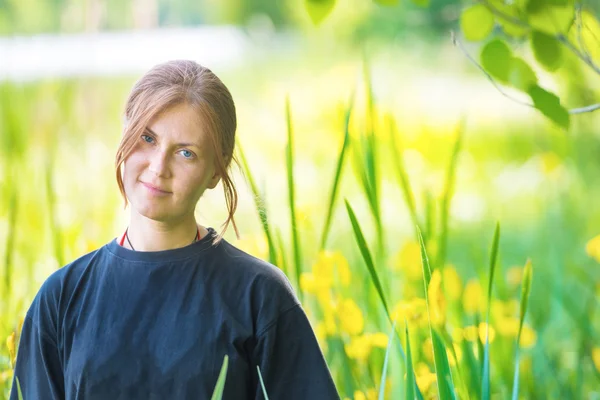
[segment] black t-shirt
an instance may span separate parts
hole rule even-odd
[[[257,371],[258,365],[270,399],[340,399],[310,324],[285,275],[273,265],[247,254],[223,239],[216,247],[211,243],[216,233],[211,227],[208,235],[197,242],[183,248],[154,252],[133,251],[120,246],[115,240],[61,268],[48,277],[33,300],[24,320],[15,369],[25,400],[60,399],[210,399],[226,354],[229,360],[223,399],[263,399]],[[14,379],[10,400],[18,399]]]

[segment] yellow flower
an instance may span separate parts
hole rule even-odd
[[[322,251],[317,255],[317,260],[312,267],[312,272],[320,286],[332,287],[334,283],[336,275],[340,283],[344,286],[348,286],[351,279],[350,269],[346,258],[339,252]]]
[[[537,335],[535,331],[530,327],[524,324],[522,328],[521,336],[520,341],[520,347],[523,348],[529,348],[534,346],[537,340]]]
[[[486,328],[487,324],[482,322],[478,326],[469,326],[465,327],[463,331],[465,339],[472,342],[477,340],[478,334],[481,341],[485,346],[486,338]],[[495,330],[491,325],[489,328],[489,342],[492,343],[495,337]]]
[[[427,392],[432,385],[436,382],[436,374],[430,371],[429,367],[423,363],[418,363],[415,369],[416,381],[419,388],[422,393]]]
[[[419,242],[413,241],[407,241],[401,248],[397,256],[394,265],[397,270],[402,270],[408,279],[414,281],[418,281],[422,279],[422,270],[420,248]]]
[[[592,359],[596,370],[600,372],[600,347],[594,347],[592,351]]]
[[[15,366],[16,354],[16,333],[12,332],[8,337],[6,341],[6,345],[8,349],[11,365]]]
[[[386,348],[387,348],[389,340],[388,335],[382,332],[379,332],[375,333],[367,334],[370,340],[373,347]]]
[[[508,318],[504,317],[502,318],[497,318],[496,323],[497,329],[499,334],[503,336],[516,337],[518,334],[518,332],[520,321],[517,317],[510,317]]]
[[[460,278],[456,270],[453,265],[447,265],[443,270],[443,281],[444,291],[448,298],[452,301],[459,299],[461,295],[462,289],[462,283]]]
[[[464,334],[463,329],[459,327],[456,327],[452,329],[451,335],[453,342],[458,343],[462,342],[464,338]]]
[[[451,366],[452,367],[456,366],[456,361],[455,363],[454,355],[451,349],[447,349],[447,355],[450,367]],[[458,344],[454,344],[454,352],[456,353],[456,357],[459,363],[462,359],[462,350]]]
[[[354,392],[354,400],[367,400],[365,394],[361,391],[358,390]]]
[[[482,308],[483,299],[481,286],[478,280],[472,278],[467,284],[464,291],[463,296],[463,306],[466,313],[471,315],[475,313]]]
[[[512,266],[507,270],[506,277],[508,284],[512,286],[518,286],[521,282],[523,275],[523,267],[519,266]]]
[[[364,335],[360,335],[351,338],[350,343],[344,345],[347,354],[349,357],[358,361],[365,361],[369,355],[371,350],[371,342],[370,338]]]
[[[351,335],[356,335],[361,333],[364,328],[364,320],[363,315],[360,309],[352,299],[343,299],[338,305],[337,310],[337,314],[340,321],[340,325],[341,329]]]
[[[303,292],[307,293],[311,293],[315,294],[317,291],[317,283],[313,274],[309,272],[303,272],[300,277],[300,287]]]
[[[373,388],[369,388],[371,389],[367,389],[366,396],[367,400],[377,400],[378,395],[377,391]]]
[[[392,318],[396,320],[398,324],[403,324],[405,319],[409,323],[411,327],[428,327],[428,321],[427,308],[425,299],[415,297],[411,301],[407,302],[401,301],[395,306],[392,312]]]
[[[446,302],[441,286],[441,273],[437,268],[432,274],[430,283],[428,289],[428,295],[430,319],[432,324],[437,326],[445,324]]]
[[[422,345],[422,352],[425,359],[431,362],[433,362],[434,357],[433,350],[433,344],[431,338],[427,337],[424,341]]]
[[[596,236],[587,242],[585,250],[586,249],[587,254],[598,262],[600,262],[600,235]]]

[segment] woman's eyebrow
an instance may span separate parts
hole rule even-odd
[[[200,147],[200,145],[196,143],[190,142],[185,142],[181,143],[177,143],[176,146],[180,146],[182,147],[193,146]],[[148,127],[146,127],[146,130],[153,135],[157,137],[161,137],[158,135],[152,130]]]

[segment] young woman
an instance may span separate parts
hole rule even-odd
[[[237,232],[234,217],[238,196],[228,171],[233,158],[236,118],[234,102],[226,86],[208,69],[192,61],[178,60],[155,66],[135,84],[126,103],[124,132],[116,157],[116,179],[126,205],[130,204],[130,221],[124,233],[102,247],[73,261],[52,274],[43,284],[26,314],[22,330],[15,370],[25,400],[58,399],[210,399],[226,354],[228,362],[224,399],[263,399],[257,368],[259,367],[270,399],[339,399],[336,388],[308,320],[286,277],[279,269],[236,248],[222,237],[230,223]],[[216,187],[220,181],[224,189],[228,216],[220,232],[198,224],[195,218],[196,205],[205,191]],[[17,400],[17,387],[14,380],[10,400]]]

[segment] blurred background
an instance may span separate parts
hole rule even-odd
[[[404,319],[408,320],[417,385],[425,398],[436,397],[437,388],[415,221],[425,234],[429,253],[442,285],[438,296],[453,377],[461,398],[478,398],[487,304],[490,308],[490,347],[492,398],[508,398],[512,390],[514,369],[520,365],[520,398],[600,398],[600,344],[597,306],[600,293],[600,174],[599,112],[574,116],[568,132],[556,127],[536,111],[505,98],[450,40],[465,2],[454,0],[432,0],[426,8],[410,2],[385,7],[370,0],[338,0],[325,20],[315,26],[309,14],[310,0],[131,0],[0,0],[0,398],[7,398],[12,380],[12,364],[23,316],[41,284],[56,269],[122,234],[128,221],[114,177],[114,154],[120,139],[123,105],[134,82],[153,65],[173,58],[190,58],[212,69],[232,91],[238,112],[238,143],[249,169],[233,168],[241,202],[237,214],[240,239],[230,229],[226,236],[233,244],[284,269],[302,299],[343,398],[374,399],[378,393],[391,328],[374,281],[362,255],[344,200],[350,205],[366,239],[391,312],[398,320],[397,343],[391,347],[384,398],[404,398],[406,368],[398,343],[406,350]],[[570,108],[600,102],[599,78],[572,58],[553,76],[537,70],[541,81],[556,91]],[[218,228],[227,215],[220,186],[202,199],[196,213],[201,224]],[[534,276],[520,346],[516,346],[523,271],[530,259]],[[497,221],[501,227],[492,301],[487,301],[490,251]],[[271,252],[255,204],[267,215],[276,252]],[[333,185],[342,148],[345,152],[338,186]],[[414,207],[408,202],[402,181],[410,185]],[[465,42],[465,49],[476,56],[479,45]],[[528,58],[530,51],[525,46],[516,49]],[[586,4],[598,15],[600,4]],[[288,160],[294,165],[288,180]],[[257,192],[247,182],[252,176]]]

